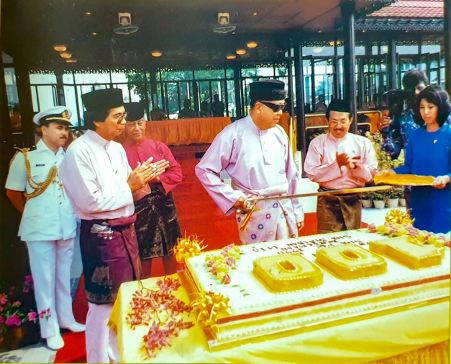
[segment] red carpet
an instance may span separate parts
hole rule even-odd
[[[178,154],[176,149],[171,149],[182,167],[184,178],[183,182],[173,192],[182,232],[188,236],[196,233],[199,239],[203,239],[205,244],[208,245],[207,250],[219,249],[231,243],[239,244],[238,232],[234,214],[225,216],[212,200],[194,175],[194,167],[199,161],[194,159],[194,151],[184,147]],[[57,352],[55,363],[74,363],[86,362],[85,339],[84,333],[78,334],[68,332],[63,334],[65,346]],[[73,305],[74,315],[78,322],[85,323],[88,308],[84,288],[84,280],[82,275]],[[315,212],[305,215],[305,226],[302,232],[302,236],[317,234],[317,222]],[[165,275],[161,259],[156,259],[152,266],[152,276],[158,276]]]

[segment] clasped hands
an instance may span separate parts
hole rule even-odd
[[[336,160],[339,167],[345,166],[349,169],[354,169],[358,166],[351,160],[358,160],[361,158],[359,157],[354,157],[350,158],[348,154],[344,153],[339,154],[337,151],[336,156]]]
[[[142,164],[138,162],[138,166],[133,170],[128,179],[127,182],[129,185],[132,192],[134,192],[140,189],[145,187],[147,183],[154,181],[160,181],[160,176],[169,166],[169,162],[166,160],[162,160],[152,163],[153,157],[151,157]]]

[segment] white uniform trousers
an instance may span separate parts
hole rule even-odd
[[[60,333],[60,326],[66,327],[75,323],[75,320],[72,309],[72,303],[70,285],[70,270],[73,258],[74,244],[74,238],[65,240],[45,241],[26,241],[29,253],[31,271],[33,276],[38,316],[42,310],[50,309],[50,316],[48,319],[44,318],[40,320],[41,338],[48,338]]]
[[[114,332],[108,325],[111,314],[113,308],[113,304],[104,304],[100,305],[88,302],[89,310],[87,315],[85,336],[86,334],[86,341],[87,363],[115,363],[119,362],[119,357],[116,334]]]

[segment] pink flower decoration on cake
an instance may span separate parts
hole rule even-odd
[[[231,277],[227,274],[223,276],[222,281],[223,284],[230,284],[231,280]]]
[[[377,228],[375,224],[372,223],[368,225],[368,231],[371,233],[375,233],[377,230]]]

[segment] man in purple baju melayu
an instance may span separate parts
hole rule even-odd
[[[284,130],[278,124],[285,102],[284,82],[276,80],[266,80],[252,83],[250,87],[250,114],[228,126],[217,136],[196,168],[196,174],[207,191],[223,212],[228,215],[235,212],[241,241],[244,244],[298,237],[298,232],[303,226],[304,216],[302,206],[299,199],[259,200],[252,211],[246,211],[244,201],[250,197],[268,197],[300,194],[300,176],[293,158],[288,138]],[[220,177],[221,171],[226,171],[232,179],[231,185],[224,183]]]

